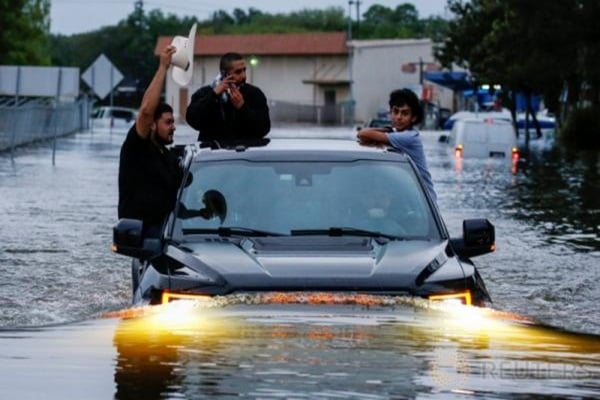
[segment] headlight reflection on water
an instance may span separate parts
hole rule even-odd
[[[434,341],[447,339],[479,342],[483,344],[493,342],[501,346],[537,349],[550,345],[555,347],[589,345],[591,341],[573,337],[577,335],[538,325],[534,321],[520,315],[487,308],[468,306],[450,301],[429,301],[421,298],[345,293],[275,293],[240,294],[191,300],[181,299],[160,305],[127,310],[109,315],[127,320],[128,329],[140,329],[146,331],[167,332],[175,334],[198,334],[202,336],[217,333],[225,336],[236,335],[234,326],[273,325],[324,326],[395,325],[401,328],[414,327]]]
[[[141,388],[148,385],[148,371],[167,388],[177,388],[181,385],[206,385],[211,388],[232,385],[239,390],[249,382],[260,382],[265,389],[291,395],[292,390],[307,390],[306,377],[319,383],[323,375],[328,377],[327,385],[331,384],[332,374],[341,373],[335,387],[358,390],[344,377],[354,375],[358,365],[363,380],[384,382],[386,387],[408,388],[416,382],[437,392],[463,395],[487,393],[490,386],[499,392],[523,390],[523,378],[529,385],[539,377],[559,378],[547,391],[553,391],[573,376],[585,383],[600,372],[597,356],[600,352],[599,340],[537,325],[524,317],[491,309],[418,299],[404,299],[382,296],[374,305],[370,298],[362,295],[352,302],[352,294],[335,297],[311,294],[292,296],[245,294],[211,298],[204,301],[177,300],[167,304],[140,309],[138,316],[130,314],[122,317],[115,334],[114,342],[118,352],[119,379],[128,379],[122,390],[130,388],[131,373],[139,373]],[[284,381],[262,378],[268,373],[285,375]]]

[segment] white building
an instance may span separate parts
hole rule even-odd
[[[352,95],[356,100],[355,117],[357,121],[364,121],[368,119],[381,109],[388,110],[388,95],[392,90],[407,87],[412,89],[424,100],[443,107],[449,108],[452,103],[452,91],[423,80],[422,73],[439,69],[438,64],[434,62],[433,53],[433,45],[431,39],[394,39],[392,40],[355,40],[348,43],[351,53]]]

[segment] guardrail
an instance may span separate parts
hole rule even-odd
[[[294,103],[281,101],[269,101],[269,107],[271,122],[278,123],[305,123],[321,125],[348,125],[354,123],[354,111],[353,106],[348,104],[322,105],[318,106],[314,105],[302,105]]]
[[[18,100],[4,98],[0,100],[0,152],[9,150],[11,151],[17,147],[44,140],[54,139],[89,128],[89,117],[92,104],[86,99],[66,103],[56,102],[52,99],[34,99],[19,103]]]

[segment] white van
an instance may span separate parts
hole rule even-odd
[[[114,107],[104,106],[98,108],[93,111],[91,116],[92,122],[94,128],[107,128],[127,131],[134,123],[137,116],[137,110],[131,108],[121,107]]]
[[[446,137],[445,141],[454,152],[456,157],[467,158],[479,158],[496,157],[518,159],[518,152],[516,134],[513,126],[511,122],[501,119],[486,118],[486,119],[473,118],[456,120],[449,135]]]

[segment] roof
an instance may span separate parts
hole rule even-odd
[[[463,90],[472,89],[473,85],[467,72],[458,72],[436,71],[429,72],[424,72],[424,79],[435,83],[444,87],[449,88],[454,91],[459,91]]]
[[[376,39],[374,40],[353,40],[348,42],[348,46],[356,48],[367,48],[390,47],[406,46],[423,45],[432,45],[432,39]]]
[[[311,33],[251,34],[221,35],[196,35],[194,54],[198,56],[220,56],[229,51],[252,55],[346,55],[348,51],[346,44],[346,34],[342,32],[315,32]],[[171,43],[173,36],[160,36],[155,47],[155,54],[159,55],[159,50]]]
[[[298,161],[315,160],[337,162],[351,161],[360,159],[369,160],[392,161],[406,161],[406,156],[390,147],[382,146],[370,146],[359,144],[356,140],[338,139],[292,138],[267,138],[266,145],[248,147],[244,149],[240,148],[234,149],[222,149],[200,148],[194,159],[198,161],[233,160],[241,160]]]

